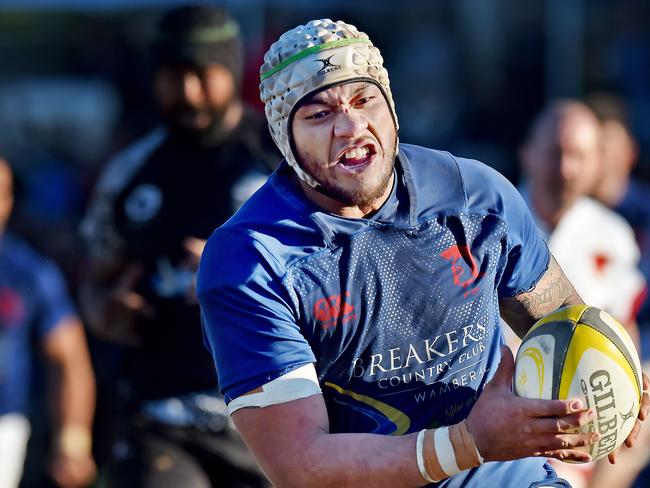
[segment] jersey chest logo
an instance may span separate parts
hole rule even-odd
[[[472,294],[476,294],[480,289],[475,285],[475,281],[481,277],[484,273],[479,273],[479,269],[469,247],[465,244],[459,245],[452,245],[439,255],[444,259],[451,262],[451,268],[454,285],[468,290],[464,292],[463,296],[466,297]]]
[[[23,299],[17,292],[9,288],[1,287],[0,290],[0,328],[10,328],[19,326],[24,319],[26,311]]]
[[[339,324],[344,324],[355,318],[356,318],[355,307],[346,301],[350,295],[350,291],[343,294],[327,296],[316,301],[313,307],[313,313],[316,320],[324,331]]]
[[[163,204],[163,195],[161,189],[152,184],[146,183],[139,185],[133,189],[126,199],[124,205],[124,209],[127,216],[132,222],[136,222],[140,224],[146,222],[156,216]]]

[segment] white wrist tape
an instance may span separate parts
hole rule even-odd
[[[434,434],[434,441],[435,451],[437,455],[440,466],[447,476],[451,476],[460,472],[461,471],[457,464],[456,457],[453,446],[450,439],[448,426],[435,429]]]
[[[419,470],[424,480],[430,483],[434,483],[435,482],[429,475],[426,468],[424,458],[424,439],[427,429],[422,429],[419,433],[417,437],[416,444],[416,457]]]

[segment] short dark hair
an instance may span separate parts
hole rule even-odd
[[[616,95],[607,93],[598,92],[588,95],[586,102],[594,112],[601,122],[612,121],[620,123],[625,129],[629,131],[630,123],[628,111],[624,99]]]

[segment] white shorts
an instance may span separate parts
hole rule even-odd
[[[0,415],[0,488],[17,488],[21,480],[27,444],[30,434],[30,425],[26,417],[20,414],[11,413],[11,414]]]

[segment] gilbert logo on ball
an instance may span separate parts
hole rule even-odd
[[[597,308],[584,305],[575,305],[559,309],[539,320],[525,336],[517,354],[515,365],[514,387],[517,395],[528,398],[553,399],[581,399],[587,407],[593,407],[598,417],[579,429],[583,432],[598,431],[602,437],[598,443],[580,449],[588,451],[594,461],[602,458],[620,446],[632,430],[639,411],[642,391],[640,360],[632,341],[622,325],[609,314]]]

